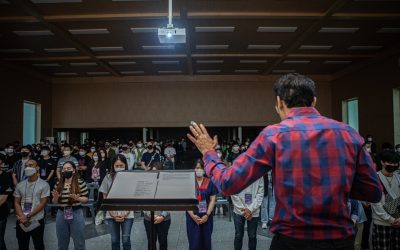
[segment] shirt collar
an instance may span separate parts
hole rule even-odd
[[[288,114],[288,118],[298,116],[320,116],[320,113],[315,109],[317,108],[311,107],[301,107],[297,108],[292,108]]]

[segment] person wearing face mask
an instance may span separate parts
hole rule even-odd
[[[93,156],[93,158],[90,170],[89,168],[90,178],[90,182],[94,182],[99,184],[99,186],[102,182],[105,176],[106,176],[107,170],[106,162],[102,159],[101,154],[101,150],[94,152],[92,158]]]
[[[395,149],[398,155],[399,154],[400,156],[400,144],[397,144],[395,147]]]
[[[400,203],[400,179],[398,171],[399,167],[400,158],[394,151],[386,151],[381,154],[381,160],[382,170],[378,172],[378,175],[384,190],[384,194],[379,202],[371,205],[372,209],[373,226],[372,229],[372,242],[374,250],[395,250],[399,249],[400,239],[400,211],[398,206]]]
[[[4,164],[5,162],[5,167],[9,169],[7,170],[12,170],[12,169],[14,165],[18,160],[18,156],[15,154],[15,150],[13,145],[10,143],[8,144],[7,144],[5,148],[6,158]]]
[[[93,159],[93,155],[95,151],[96,153],[96,146],[92,145],[90,148],[89,152],[87,154],[89,157]]]
[[[196,193],[199,203],[197,211],[187,211],[186,215],[187,235],[189,243],[189,250],[212,250],[211,242],[213,229],[213,212],[215,205],[216,199],[216,195],[218,191],[209,178],[204,177],[205,175],[204,166],[202,161],[198,160],[195,167],[196,181]]]
[[[26,164],[30,158],[31,154],[31,152],[28,147],[25,146],[21,148],[21,154],[20,152],[21,158],[21,159],[16,162],[13,167],[12,173],[13,183],[15,187],[17,184],[25,179],[24,169],[25,169]]]
[[[134,166],[135,162],[135,156],[134,154],[130,152],[130,148],[129,148],[128,144],[123,144],[121,148],[122,150],[121,154],[124,155],[127,160],[128,166],[128,170],[132,170]]]
[[[354,248],[355,228],[347,208],[347,202],[349,198],[371,202],[379,202],[382,197],[382,189],[370,154],[363,148],[364,140],[357,132],[347,124],[322,116],[315,107],[317,102],[315,82],[306,76],[294,73],[281,76],[274,85],[275,97],[275,109],[281,120],[279,123],[267,126],[257,137],[246,152],[242,154],[228,167],[219,159],[214,149],[218,142],[218,137],[211,138],[203,124],[191,123],[188,137],[203,155],[207,174],[222,193],[226,195],[237,194],[270,171],[273,170],[273,187],[276,194],[276,212],[272,221],[270,231],[274,233],[270,248],[272,250],[303,249],[322,249],[335,243],[336,249],[346,250]]]
[[[142,169],[141,166],[141,160],[143,155],[146,151],[146,150],[143,145],[142,141],[139,141],[136,145],[136,150],[135,148],[134,153],[136,157],[135,162],[136,162],[135,167],[135,169]]]
[[[144,153],[141,159],[141,168],[144,170],[148,170],[151,168],[149,167],[152,162],[160,162],[161,160],[160,154],[155,151],[157,150],[155,150],[152,142],[148,142],[147,147],[147,152]]]
[[[77,168],[74,162],[68,161],[62,165],[60,175],[61,177],[55,188],[52,192],[52,203],[59,204],[59,206],[56,218],[56,233],[58,241],[58,250],[67,250],[69,245],[70,239],[71,237],[73,240],[75,250],[85,250],[85,221],[83,214],[82,203],[86,203],[88,200],[88,190],[85,181],[79,178],[79,174],[77,172]]]
[[[133,211],[106,211],[106,219],[108,223],[111,233],[111,250],[119,250],[121,242],[121,233],[122,235],[122,240],[123,250],[131,250],[131,241],[130,237],[133,224],[134,220],[134,216]],[[99,192],[103,193],[104,200],[106,198],[110,190],[115,177],[117,172],[128,170],[128,166],[127,161],[124,155],[120,154],[113,159],[111,166],[111,170],[109,174],[105,177],[99,189]]]
[[[47,146],[43,146],[42,149],[41,153],[41,157],[38,161],[38,164],[40,168],[39,172],[40,176],[40,178],[48,182],[50,186],[51,190],[52,189],[55,183],[55,174],[57,167],[55,160],[50,157],[50,148]]]
[[[241,154],[240,150],[240,146],[238,144],[234,144],[232,148],[232,150],[230,154],[228,156],[226,160],[228,164],[228,166],[231,166],[235,159]]]
[[[113,161],[114,157],[115,159],[116,154],[115,150],[112,148],[111,147],[111,143],[107,141],[105,143],[105,147],[108,158],[111,161],[109,162]]]
[[[45,250],[43,238],[45,225],[44,220],[45,213],[44,210],[50,195],[50,188],[48,183],[40,178],[38,172],[40,168],[35,160],[29,160],[26,165],[25,170],[24,168],[25,176],[29,178],[21,182],[15,187],[14,196],[15,199],[14,203],[17,220],[16,227],[16,234],[20,250],[28,250],[29,246],[30,238],[32,238],[35,250]]]
[[[6,249],[6,247],[4,239],[5,231],[6,233],[7,218],[10,212],[9,207],[7,202],[9,194],[9,190],[11,189],[11,179],[9,173],[7,173],[8,168],[5,167],[5,163],[6,157],[2,155],[0,155],[0,249]]]
[[[72,162],[77,166],[79,164],[76,158],[71,155],[72,153],[72,148],[70,145],[66,144],[63,147],[62,151],[63,153],[63,157],[59,159],[57,165],[57,169],[56,173],[57,175],[57,179],[60,180],[61,178],[61,169],[65,162],[71,161]]]
[[[79,152],[77,158],[78,163],[78,167],[77,167],[80,178],[81,178],[86,182],[90,182],[90,176],[89,171],[92,167],[92,160],[87,154],[86,148],[82,146],[80,147],[79,148]]]
[[[373,139],[373,136],[372,135],[368,135],[365,137],[366,143],[370,145],[371,151],[370,153],[374,155],[377,153],[377,148],[376,144]]]

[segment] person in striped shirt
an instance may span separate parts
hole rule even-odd
[[[58,250],[67,250],[69,245],[71,236],[73,238],[75,250],[85,250],[85,235],[84,237],[85,221],[83,215],[82,203],[86,203],[88,200],[88,189],[85,182],[80,178],[77,171],[77,167],[74,162],[68,161],[63,164],[61,171],[61,178],[52,193],[53,197],[52,202],[60,204],[59,206],[56,218],[56,233],[58,241]]]
[[[381,201],[382,191],[372,158],[363,146],[364,140],[354,129],[347,125],[320,115],[316,108],[315,84],[310,78],[297,74],[288,74],[280,78],[275,84],[276,104],[275,108],[282,122],[266,127],[244,153],[233,162],[231,167],[227,168],[213,149],[218,142],[216,135],[212,140],[203,124],[192,122],[190,128],[191,134],[187,135],[203,155],[207,175],[223,194],[230,195],[238,193],[271,170],[273,174],[273,187],[275,191],[276,205],[271,231],[275,234],[270,249],[274,250],[305,249],[354,249],[354,224],[351,219],[347,203],[349,198],[375,203]]]

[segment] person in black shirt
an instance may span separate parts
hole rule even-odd
[[[5,150],[6,155],[4,163],[5,163],[5,167],[9,169],[7,170],[12,170],[13,167],[16,162],[17,162],[19,158],[16,153],[15,155],[15,150],[13,145],[9,143],[9,144],[6,145]]]
[[[43,146],[42,150],[41,151],[41,157],[39,161],[38,162],[39,167],[40,165],[40,170],[39,174],[41,179],[46,180],[49,184],[52,190],[55,183],[55,174],[57,166],[57,165],[56,161],[52,158],[50,156],[50,148],[47,146]]]
[[[230,166],[231,166],[233,161],[241,154],[240,151],[240,146],[238,144],[234,144],[232,148],[232,152],[230,152],[226,160],[229,165]]]
[[[78,165],[77,169],[80,176],[86,182],[91,182],[90,178],[90,174],[89,171],[92,167],[92,160],[87,154],[86,148],[82,146],[80,147],[79,148],[79,153],[77,156]]]
[[[11,187],[11,181],[10,174],[5,171],[6,170],[5,165],[5,158],[1,153],[0,156],[0,249],[6,249],[4,238],[6,228],[8,213],[9,215],[9,208],[7,202],[8,194],[9,190]]]
[[[151,169],[150,168],[151,163],[155,162],[159,162],[161,161],[160,154],[155,151],[157,150],[155,150],[152,142],[148,142],[147,147],[147,152],[144,153],[141,159],[141,165],[142,169],[147,170]]]

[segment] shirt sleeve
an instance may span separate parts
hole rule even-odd
[[[387,213],[383,206],[384,202],[385,204],[385,199],[383,195],[379,203],[373,203],[372,202],[371,207],[375,214],[383,220],[391,224],[395,221],[395,218],[391,216],[391,215]]]
[[[13,194],[14,197],[18,198],[22,197],[21,190],[20,191],[21,187],[20,189],[20,184],[17,184],[17,185]]]
[[[104,179],[99,189],[99,192],[108,194],[110,186],[109,183],[109,178],[111,178],[107,175]]]
[[[360,153],[359,159],[359,163],[355,171],[350,198],[357,200],[367,201],[373,203],[380,202],[382,195],[382,188],[376,170],[375,165],[369,153],[362,146]],[[362,143],[360,141],[360,146]]]
[[[46,198],[50,196],[50,187],[48,183],[46,182],[44,182],[43,190],[41,196],[41,198]]]
[[[249,209],[252,213],[261,207],[263,201],[264,195],[264,184],[263,179],[259,179],[258,182],[257,188],[257,192],[254,200],[250,206],[249,205]]]
[[[206,172],[218,189],[225,195],[232,195],[238,193],[264,175],[275,165],[275,149],[274,136],[269,134],[268,128],[265,128],[250,146],[248,150],[233,161],[232,166],[228,168],[219,158],[215,151],[208,151],[203,157],[203,161],[205,162]]]
[[[89,195],[87,186],[85,181],[81,180],[79,184],[80,186],[80,195],[86,197],[90,196]]]

